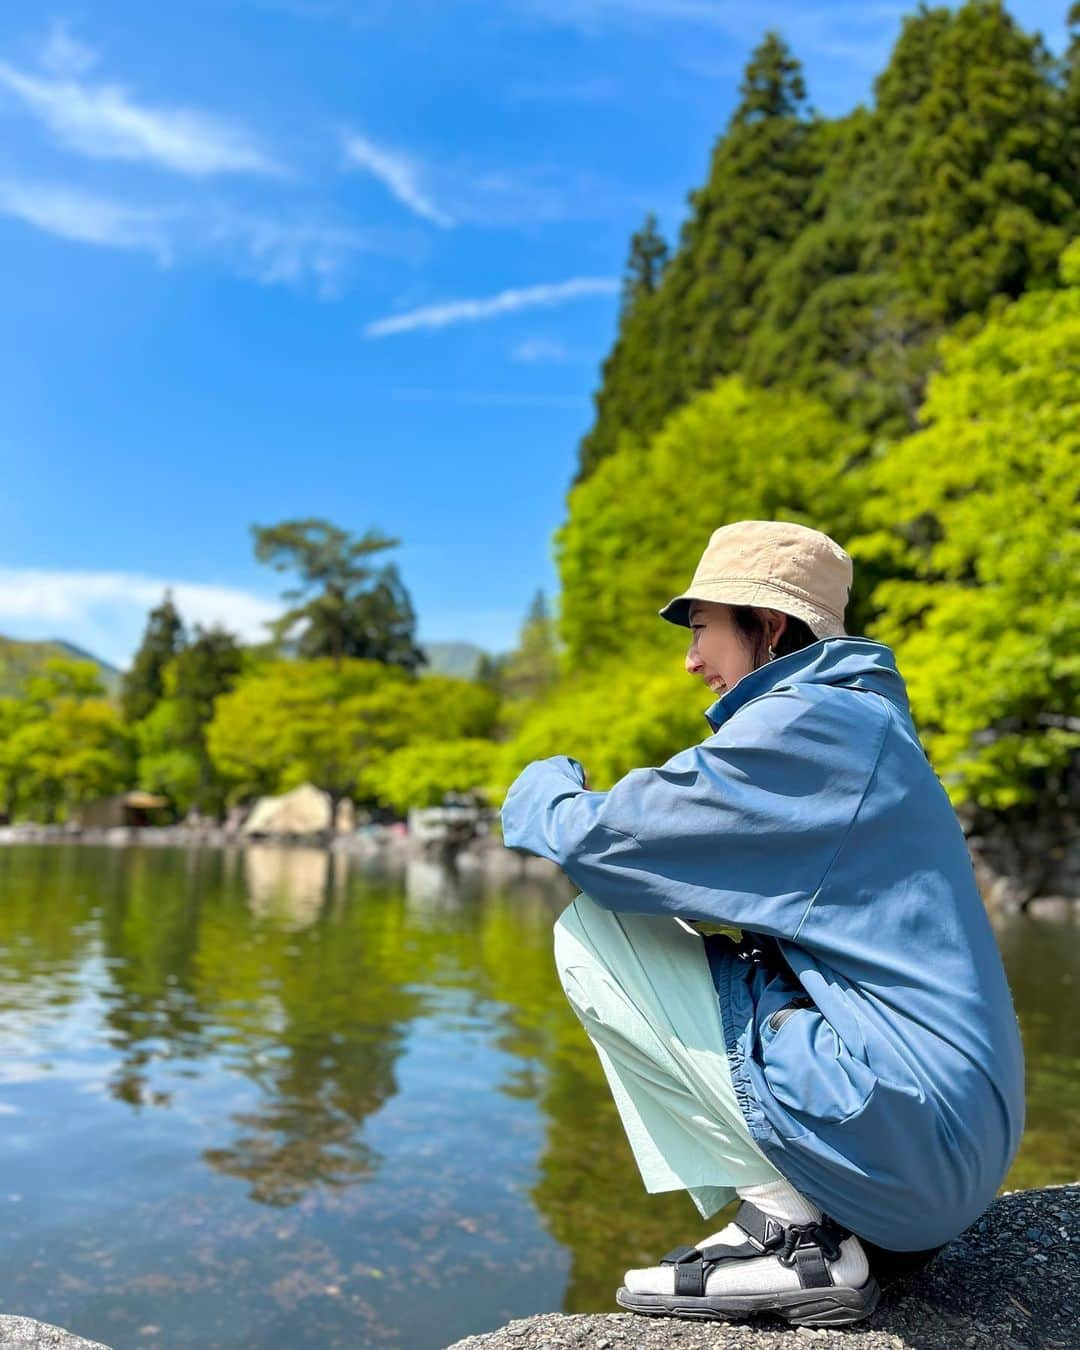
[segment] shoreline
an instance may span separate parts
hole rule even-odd
[[[0,847],[29,844],[201,849],[241,851],[251,847],[270,847],[284,850],[321,849],[361,862],[401,867],[420,859],[499,878],[562,875],[555,863],[505,848],[496,835],[483,834],[450,853],[441,849],[437,841],[423,840],[395,825],[371,824],[347,833],[322,833],[302,835],[244,834],[242,829],[200,825],[82,827],[74,824],[45,825],[27,822],[0,826]],[[1070,841],[1048,850],[1042,838],[1042,873],[1034,878],[1016,851],[1013,835],[1008,860],[1020,867],[1020,874],[999,870],[1003,850],[995,847],[984,818],[979,821],[982,832],[965,835],[978,887],[990,913],[1042,912],[1052,907],[1065,916],[1080,897],[1080,849]],[[1048,876],[1045,861],[1048,854],[1058,864]]]

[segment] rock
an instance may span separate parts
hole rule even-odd
[[[0,1347],[24,1350],[110,1350],[101,1343],[88,1341],[66,1330],[22,1316],[0,1315]]]
[[[1080,1183],[1001,1195],[979,1221],[936,1256],[923,1270],[883,1282],[883,1298],[872,1318],[845,1330],[790,1328],[777,1319],[760,1318],[751,1323],[696,1322],[622,1314],[584,1315],[542,1314],[514,1322],[507,1328],[467,1337],[449,1350],[538,1350],[562,1341],[590,1350],[621,1341],[642,1350],[676,1346],[681,1350],[827,1350],[1000,1350],[1074,1350],[1079,1343],[1075,1307],[1080,1299]]]
[[[312,836],[328,831],[331,824],[331,804],[329,795],[308,782],[280,796],[260,798],[242,827],[244,836],[263,835],[286,836]]]

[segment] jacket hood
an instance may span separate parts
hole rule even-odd
[[[745,676],[719,698],[704,714],[714,732],[749,700],[774,689],[789,685],[807,683],[835,685],[873,692],[889,700],[905,715],[910,715],[909,701],[903,679],[899,673],[892,650],[884,644],[865,638],[844,635],[821,639],[798,651],[775,659]]]

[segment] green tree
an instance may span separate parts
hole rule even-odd
[[[183,647],[185,636],[182,620],[173,602],[171,591],[167,590],[161,604],[151,611],[141,643],[129,670],[124,674],[121,687],[121,704],[125,719],[129,724],[139,722],[149,714],[162,695],[164,669]]]
[[[632,235],[624,276],[618,327],[613,348],[602,364],[600,387],[595,396],[596,422],[580,446],[578,479],[584,478],[614,447],[615,439],[624,423],[635,425],[641,421],[651,425],[662,412],[652,412],[643,405],[651,399],[664,397],[661,390],[650,381],[654,350],[659,337],[657,296],[668,259],[668,246],[658,231],[655,216],[650,211],[641,230]]]
[[[504,698],[508,700],[519,700],[537,698],[557,680],[559,673],[559,655],[556,630],[543,590],[538,590],[532,602],[521,630],[517,648],[505,658],[499,677],[499,685]]]
[[[403,814],[413,807],[429,807],[441,805],[449,793],[482,795],[492,775],[498,748],[489,740],[474,738],[455,739],[412,742],[390,753],[372,768],[369,778],[374,794],[380,802]]]
[[[150,714],[137,727],[139,750],[139,781],[146,789],[167,794],[181,813],[194,809],[204,814],[220,815],[225,803],[225,788],[215,771],[206,748],[205,731],[213,715],[215,699],[232,688],[245,665],[245,651],[235,636],[218,626],[206,629],[197,626],[193,637],[164,670],[163,695]]]
[[[375,554],[397,546],[398,541],[371,530],[357,539],[323,519],[291,519],[269,527],[252,526],[256,557],[277,569],[298,572],[300,584],[284,593],[285,600],[298,602],[270,626],[276,640],[292,649],[304,661],[324,657],[375,660],[415,671],[426,659],[414,642],[415,618],[409,596],[393,563],[374,568],[368,560]]]
[[[1019,299],[970,339],[944,342],[944,370],[932,379],[923,413],[925,429],[890,448],[871,466],[866,535],[851,544],[854,556],[908,575],[881,581],[873,597],[881,612],[871,634],[892,645],[907,681],[913,709],[927,750],[953,801],[1004,811],[1031,807],[1044,814],[1059,801],[1079,747],[1080,665],[1075,641],[1080,628],[1080,535],[1077,507],[1080,482],[1080,400],[1077,396],[1080,346],[1080,248],[1077,241],[1063,257],[1061,290],[1041,290]]]
[[[0,773],[3,777],[9,810],[51,823],[65,817],[77,804],[122,790],[130,781],[133,764],[131,738],[116,708],[105,698],[97,669],[93,662],[49,659],[38,674],[28,679],[22,699],[0,700]]]
[[[233,798],[286,791],[308,781],[330,793],[335,808],[341,798],[368,796],[366,773],[373,763],[408,740],[416,719],[416,681],[400,668],[369,660],[323,658],[309,661],[276,661],[239,680],[234,689],[216,699],[214,716],[206,731],[207,750],[218,773],[231,784]]]
[[[732,519],[790,519],[820,528],[843,540],[854,530],[859,504],[859,480],[856,467],[865,450],[865,437],[841,424],[822,402],[796,392],[755,390],[733,375],[677,411],[650,441],[627,443],[570,493],[568,517],[555,539],[561,583],[561,629],[569,669],[605,667],[644,646],[674,652],[677,631],[656,616],[659,607],[685,587],[708,536],[719,524]],[[860,597],[854,595],[852,615],[859,622]]]
[[[823,170],[808,207],[809,223],[767,279],[743,369],[757,383],[790,382],[823,395],[840,414],[870,428],[898,434],[912,430],[941,332],[969,315],[982,315],[997,297],[1015,297],[1028,285],[1052,284],[1054,266],[1080,207],[1080,178],[1069,166],[1064,96],[1042,39],[1023,33],[997,0],[971,0],[955,10],[923,8],[906,20],[889,64],[875,84],[876,106],[823,128],[819,141]]]
[[[597,419],[581,445],[579,481],[615,450],[624,431],[644,437],[656,431],[669,413],[720,375],[739,368],[745,341],[755,319],[757,294],[773,263],[782,257],[804,222],[806,205],[817,172],[801,68],[780,37],[769,32],[750,58],[740,90],[740,100],[727,129],[714,148],[708,179],[702,188],[690,194],[691,212],[681,231],[679,247],[664,269],[654,293],[636,282],[638,273],[655,282],[657,266],[644,267],[648,258],[662,256],[649,230],[635,237],[624,294],[632,298],[596,398]]]

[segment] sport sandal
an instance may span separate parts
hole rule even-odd
[[[785,1225],[744,1200],[733,1222],[747,1237],[738,1245],[718,1244],[701,1247],[678,1247],[661,1259],[661,1265],[674,1267],[674,1294],[634,1293],[624,1285],[615,1293],[619,1306],[639,1314],[706,1320],[735,1320],[766,1312],[800,1326],[835,1327],[863,1320],[875,1310],[881,1292],[872,1274],[859,1288],[835,1283],[830,1267],[841,1258],[841,1243],[854,1236],[826,1215],[819,1222]],[[709,1274],[722,1263],[769,1259],[769,1267],[758,1265],[745,1293],[736,1288],[709,1295],[706,1291]]]

